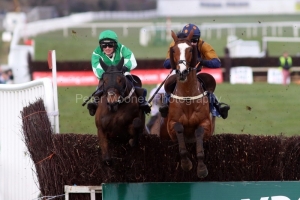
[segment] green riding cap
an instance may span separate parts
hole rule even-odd
[[[118,37],[117,35],[114,31],[108,30],[101,32],[99,36],[99,41],[103,40],[104,39],[111,39],[115,41],[116,42],[118,42]]]

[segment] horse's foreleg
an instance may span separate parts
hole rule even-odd
[[[198,162],[197,169],[197,175],[199,178],[203,178],[207,176],[208,175],[208,171],[206,166],[203,161],[204,161],[204,149],[203,144],[204,128],[200,126],[196,129],[195,133],[196,143],[196,153]]]
[[[129,140],[129,144],[133,147],[133,146],[137,146],[140,134],[143,132],[144,124],[143,124],[141,119],[139,118],[135,118],[133,121],[131,130],[129,131],[130,133],[133,137]]]
[[[111,157],[108,150],[108,141],[107,136],[106,136],[101,128],[98,128],[98,132],[99,144],[101,149],[102,157],[102,161],[106,163],[108,166],[112,164]]]
[[[176,133],[177,138],[179,146],[179,151],[181,159],[181,166],[183,170],[188,171],[192,169],[192,163],[188,157],[188,152],[186,148],[183,132],[184,132],[184,128],[182,124],[178,122],[177,121],[174,125],[174,129]]]
[[[213,135],[215,128],[215,121],[216,117],[212,117],[212,121],[211,126],[212,128],[211,135]]]

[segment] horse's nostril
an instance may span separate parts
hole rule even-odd
[[[187,69],[186,71],[185,69],[183,72],[183,75],[187,75],[188,73]]]

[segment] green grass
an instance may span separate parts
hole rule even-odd
[[[218,84],[215,92],[216,96],[223,102],[230,104],[231,108],[229,112],[229,117],[225,120],[219,117],[216,121],[216,134],[225,133],[245,134],[266,135],[278,135],[282,133],[287,136],[290,136],[299,134],[299,128],[298,126],[300,117],[299,100],[300,99],[299,86],[294,84],[288,86],[278,85],[273,85],[265,83],[255,83],[251,85],[244,85]],[[96,134],[96,129],[94,121],[94,117],[90,116],[86,108],[81,106],[83,101],[80,98],[76,103],[76,94],[87,97],[94,91],[95,87],[59,87],[58,92],[60,116],[60,132],[65,133],[87,133]],[[145,86],[149,92],[154,85]],[[249,106],[251,110],[247,109]]]
[[[58,61],[75,60],[90,60],[91,53],[98,44],[98,34],[105,29],[97,28],[97,36],[92,36],[91,29],[74,28],[69,30],[69,36],[64,38],[62,30],[39,35],[35,37],[35,60],[46,60],[48,50],[56,50],[57,58]],[[140,28],[128,28],[128,36],[123,36],[123,27],[113,29],[118,35],[119,41],[130,48],[134,53],[137,59],[152,59],[154,58],[161,59],[165,58],[169,43],[161,40],[158,36],[151,41],[151,45],[144,47],[139,44],[139,34]],[[273,15],[271,16],[244,16],[200,17],[180,17],[182,18],[173,17],[171,22],[193,23],[197,24],[206,23],[257,23],[262,23],[278,21],[299,21],[300,15]],[[296,55],[299,51],[299,43],[268,43],[269,56],[280,56],[284,50],[288,50],[291,55]],[[212,45],[217,53],[221,58],[224,54],[224,48],[227,42],[227,30],[223,30],[221,39],[217,39],[215,31],[212,31],[212,38],[210,39],[204,36],[203,39]],[[238,38],[246,40],[258,40],[261,45],[262,33],[262,29],[257,30],[257,36],[248,38],[246,37],[246,29],[236,29],[236,34]],[[284,27],[282,36],[287,37],[293,36],[293,31],[291,27]],[[138,21],[141,22],[145,21],[150,22],[165,22],[166,18],[157,18],[157,19]],[[267,30],[268,36],[271,36],[271,26]],[[73,29],[76,33],[77,34],[72,34]],[[133,22],[130,20],[125,20],[128,22]],[[112,24],[115,21],[111,21]]]

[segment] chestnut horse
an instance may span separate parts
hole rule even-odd
[[[197,60],[197,47],[191,45],[191,40],[193,35],[193,31],[185,38],[178,38],[176,34],[172,31],[172,37],[175,43],[173,47],[170,47],[170,61],[172,67],[177,73],[168,78],[165,84],[165,89],[167,93],[171,93],[169,104],[169,109],[168,116],[163,121],[161,127],[160,137],[163,138],[169,137],[174,142],[178,142],[179,146],[179,152],[181,160],[181,166],[183,170],[188,171],[192,169],[192,163],[186,147],[186,142],[196,142],[196,154],[198,163],[197,168],[197,176],[200,178],[206,177],[208,173],[207,167],[204,163],[204,153],[203,140],[209,138],[213,133],[214,126],[212,122],[209,105],[209,99],[207,95],[208,91],[204,90],[202,85],[198,79],[196,70],[198,61]],[[213,77],[212,83],[215,81]]]
[[[128,142],[132,146],[137,146],[139,137],[143,133],[145,126],[145,114],[139,107],[138,99],[135,93],[135,87],[131,81],[123,75],[122,68],[124,61],[123,57],[117,66],[107,66],[100,58],[100,63],[104,71],[102,78],[103,84],[103,94],[98,103],[98,107],[95,116],[95,120],[98,134],[99,142],[102,154],[102,159],[107,165],[111,165],[111,157],[109,147],[109,140],[117,140],[123,142]],[[141,81],[137,79],[139,87],[141,87]],[[139,77],[134,76],[135,80]]]

